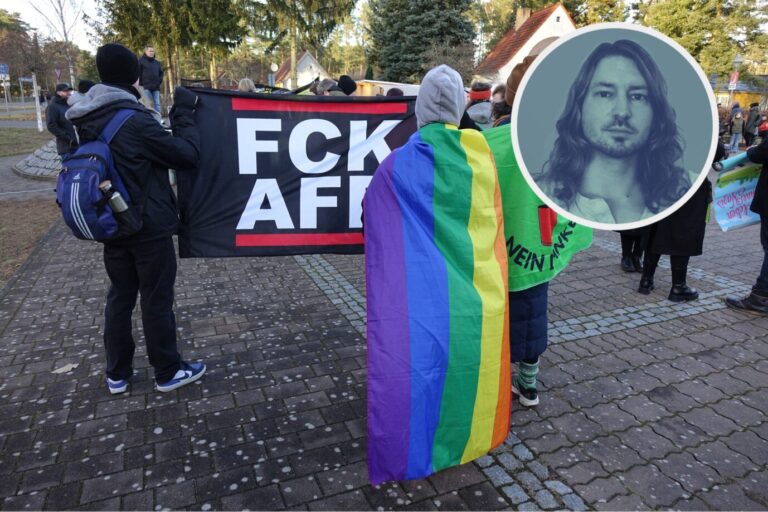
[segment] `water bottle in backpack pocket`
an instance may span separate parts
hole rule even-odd
[[[98,139],[84,143],[75,151],[64,157],[62,164],[63,168],[57,179],[56,196],[65,222],[76,237],[87,240],[104,241],[115,240],[129,236],[139,231],[142,226],[141,212],[139,207],[133,203],[119,175],[115,170],[109,143],[125,122],[134,114],[136,110],[124,109],[118,111],[103,130]]]

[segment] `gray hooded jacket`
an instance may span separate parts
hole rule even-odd
[[[465,103],[465,94],[462,79],[458,72],[444,64],[431,69],[423,78],[417,97],[415,108],[418,128],[430,123],[445,123],[458,126],[462,117]]]

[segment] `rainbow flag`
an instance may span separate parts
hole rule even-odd
[[[370,482],[423,478],[444,468],[468,462],[490,451],[508,437],[510,416],[510,367],[507,286],[507,261],[499,184],[490,150],[481,133],[443,124],[428,124],[412,136],[407,144],[390,154],[376,171],[364,198],[364,217],[368,328],[368,464]]]

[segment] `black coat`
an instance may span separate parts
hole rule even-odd
[[[653,253],[680,256],[696,256],[702,254],[708,206],[712,199],[712,186],[709,179],[705,179],[691,198],[673,214],[656,223],[644,228],[643,239],[643,245],[646,251]]]
[[[73,125],[65,116],[66,111],[70,108],[65,99],[57,95],[48,105],[46,111],[46,117],[47,129],[56,137],[57,151],[60,155],[71,151],[77,147],[77,137]]]
[[[144,55],[139,60],[139,69],[140,73],[139,78],[139,84],[147,90],[159,90],[163,79],[163,70],[161,64],[154,58],[150,58]]]
[[[142,207],[143,228],[135,235],[108,243],[118,245],[129,245],[141,242],[156,240],[171,236],[177,232],[179,220],[175,197],[169,179],[168,169],[172,168],[181,172],[194,169],[198,165],[199,153],[199,135],[192,113],[186,110],[173,110],[170,117],[173,128],[173,135],[164,129],[147,109],[140,104],[127,100],[121,100],[105,105],[74,121],[77,126],[82,141],[95,140],[117,109],[128,108],[137,110],[116,135],[110,145],[116,169],[124,182],[133,204]]]
[[[760,145],[747,150],[747,156],[751,162],[762,164],[762,168],[750,209],[763,217],[768,217],[768,138],[764,138]]]

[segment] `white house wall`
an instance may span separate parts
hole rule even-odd
[[[513,68],[524,59],[537,44],[545,39],[552,37],[561,37],[576,30],[564,8],[560,5],[547,19],[514,56],[511,60],[500,69],[496,79],[496,83],[505,83]],[[556,21],[559,15],[560,21]]]

